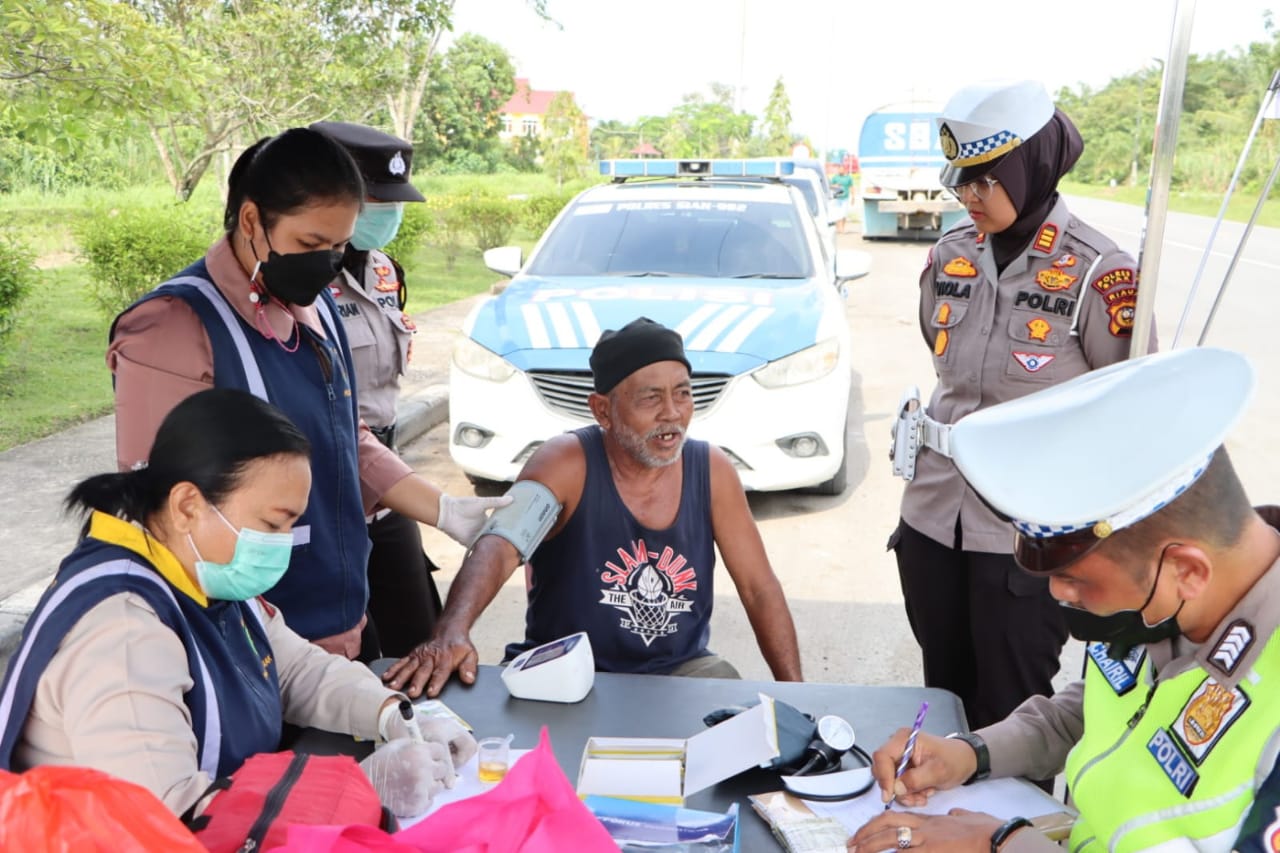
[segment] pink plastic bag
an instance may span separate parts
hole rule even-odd
[[[538,746],[513,766],[502,782],[486,793],[447,805],[409,829],[390,835],[374,827],[336,827],[290,826],[286,846],[274,849],[291,853],[562,853],[568,849],[580,853],[617,853],[618,847],[578,796],[556,761],[544,726]]]
[[[563,853],[566,849],[579,853],[615,853],[619,848],[581,800],[557,763],[545,727],[541,730],[539,746],[515,763],[502,782],[486,793],[448,805],[416,825],[397,834],[396,838],[423,853]]]

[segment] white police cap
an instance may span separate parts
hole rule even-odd
[[[1035,81],[989,81],[969,85],[952,94],[937,120],[941,148],[948,162],[940,176],[942,185],[952,187],[971,182],[990,171],[998,160],[1031,137],[1049,122],[1055,111],[1053,102],[1043,85]]]
[[[954,462],[970,485],[1025,536],[1045,539],[1091,528],[1099,540],[1156,512],[1194,483],[1245,410],[1254,390],[1254,371],[1243,355],[1224,349],[1198,347],[1155,354],[1101,368],[1039,392],[971,414],[957,422],[949,435]],[[1054,464],[1050,471],[1034,463],[1047,455]]]

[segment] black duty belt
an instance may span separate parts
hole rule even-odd
[[[395,424],[384,427],[369,427],[371,433],[383,444],[392,450],[396,450],[396,436],[397,428]]]

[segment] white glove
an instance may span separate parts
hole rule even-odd
[[[437,742],[419,742],[409,738],[398,738],[385,744],[361,762],[360,766],[372,783],[382,804],[398,817],[405,818],[423,814],[430,806],[435,794],[443,788],[452,786],[455,775],[447,746]]]
[[[415,720],[423,740],[444,745],[449,751],[454,768],[461,768],[478,750],[477,742],[470,732],[452,718],[444,717],[424,718],[418,715]],[[416,735],[399,712],[398,704],[393,703],[384,708],[379,720],[379,734],[385,742],[405,738],[416,739]],[[454,783],[451,778],[446,786],[452,788]]]
[[[488,520],[487,511],[509,505],[513,499],[509,496],[485,498],[477,497],[452,497],[443,493],[440,497],[436,527],[464,546],[471,546]]]

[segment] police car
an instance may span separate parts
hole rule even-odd
[[[468,317],[450,369],[450,450],[454,459],[470,477],[510,482],[543,440],[592,421],[587,400],[593,386],[587,359],[600,333],[644,315],[681,333],[691,365],[695,412],[689,435],[719,445],[734,463],[746,489],[775,490],[805,487],[833,495],[846,489],[846,437],[851,374],[849,329],[845,315],[844,283],[869,272],[869,255],[845,249],[829,257],[803,198],[781,180],[795,171],[790,161],[724,160],[620,160],[601,162],[601,172],[614,180],[585,190],[564,207],[524,263],[519,246],[491,249],[484,254],[488,267],[513,279],[501,293],[479,304]]]

